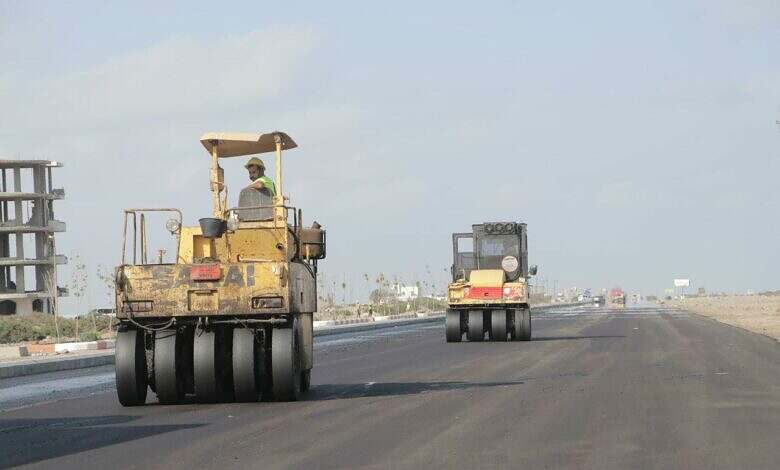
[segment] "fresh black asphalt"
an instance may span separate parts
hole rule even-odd
[[[318,339],[312,390],[303,402],[159,406],[151,393],[146,407],[122,408],[115,399],[111,367],[0,381],[0,467],[24,465],[46,468],[216,468],[552,468],[635,469],[652,468],[722,469],[780,468],[780,346],[776,341],[684,312],[648,306],[616,310],[588,307],[554,310],[535,316],[533,342],[445,344],[443,325],[427,324]]]

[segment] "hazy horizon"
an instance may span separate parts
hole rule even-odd
[[[779,290],[780,133],[776,122],[780,108],[780,3],[768,1],[692,1],[564,3],[496,2],[488,9],[450,2],[396,4],[386,10],[358,2],[293,6],[251,1],[216,11],[206,2],[112,4],[8,1],[0,5],[0,107],[0,158],[55,159],[66,165],[55,172],[55,187],[65,187],[66,199],[54,203],[58,218],[69,224],[67,232],[57,236],[58,251],[72,258],[77,253],[90,271],[89,307],[105,307],[107,298],[93,272],[119,262],[122,208],[143,206],[180,207],[189,225],[211,212],[207,154],[197,139],[206,131],[288,132],[301,146],[287,154],[284,189],[309,222],[317,219],[328,231],[328,257],[320,266],[330,281],[346,278],[363,295],[363,274],[428,281],[427,265],[439,286],[445,282],[451,259],[451,234],[487,220],[514,220],[528,223],[530,262],[540,266],[539,276],[552,284],[600,289],[619,285],[630,292],[659,294],[680,276],[714,293]],[[247,179],[241,158],[224,164],[233,202]],[[60,270],[60,285],[68,286],[74,259]],[[63,313],[73,312],[74,298],[63,299]]]

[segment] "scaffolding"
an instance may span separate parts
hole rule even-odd
[[[54,219],[54,201],[64,199],[64,189],[53,189],[52,169],[63,166],[60,162],[44,160],[0,160],[0,314],[28,314],[34,312],[54,313],[57,307],[57,298],[67,293],[65,289],[57,287],[57,266],[67,264],[67,257],[56,254],[55,233],[65,232],[65,223]],[[26,279],[25,269],[34,272],[34,279]],[[34,257],[25,257],[25,247],[34,252]],[[23,188],[23,184],[31,183],[32,188]]]

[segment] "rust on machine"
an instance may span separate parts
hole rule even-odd
[[[473,231],[453,234],[453,252],[452,281],[448,286],[448,309],[445,322],[447,342],[460,342],[465,333],[469,341],[483,341],[486,332],[491,340],[504,341],[508,339],[519,340],[530,340],[531,332],[529,278],[536,273],[536,266],[528,266],[527,237],[526,224],[517,222],[488,222],[471,226]]]
[[[230,396],[241,401],[259,400],[265,389],[277,400],[294,400],[307,389],[313,361],[313,314],[317,309],[316,282],[318,261],[326,256],[325,230],[316,222],[304,227],[303,211],[291,205],[289,197],[284,194],[282,153],[298,146],[284,131],[265,133],[208,132],[199,139],[211,158],[209,177],[213,201],[210,216],[200,217],[198,225],[185,227],[181,210],[173,208],[138,208],[125,210],[122,261],[116,272],[116,311],[120,324],[117,348],[117,388],[121,404],[134,405],[145,402],[147,381],[153,383],[160,402],[175,403],[191,392],[200,401],[218,401]],[[220,159],[274,153],[274,179],[260,172],[261,160],[246,165],[252,182],[238,193],[238,201],[231,205]],[[153,228],[147,221],[152,214],[169,214],[170,218],[164,227],[175,240],[176,250],[172,260],[163,260],[164,250],[153,250],[148,235]],[[272,357],[271,370],[262,370],[269,367],[262,357]],[[265,180],[273,184],[274,192],[267,191]],[[150,261],[149,252],[160,254]],[[225,371],[232,371],[233,377],[225,377]]]

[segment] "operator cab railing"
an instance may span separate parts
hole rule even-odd
[[[179,252],[182,222],[183,218],[181,211],[174,208],[134,208],[124,210],[124,223],[121,265],[132,264],[132,265],[163,264],[163,256],[164,250],[160,250],[157,262],[149,262],[149,249],[148,232],[146,220],[147,213],[171,213],[175,216],[166,222],[166,228],[170,233],[176,237],[176,255],[173,260],[179,260]],[[132,263],[129,262],[127,250],[128,246],[128,225],[132,227],[132,244],[131,248],[132,256]]]

